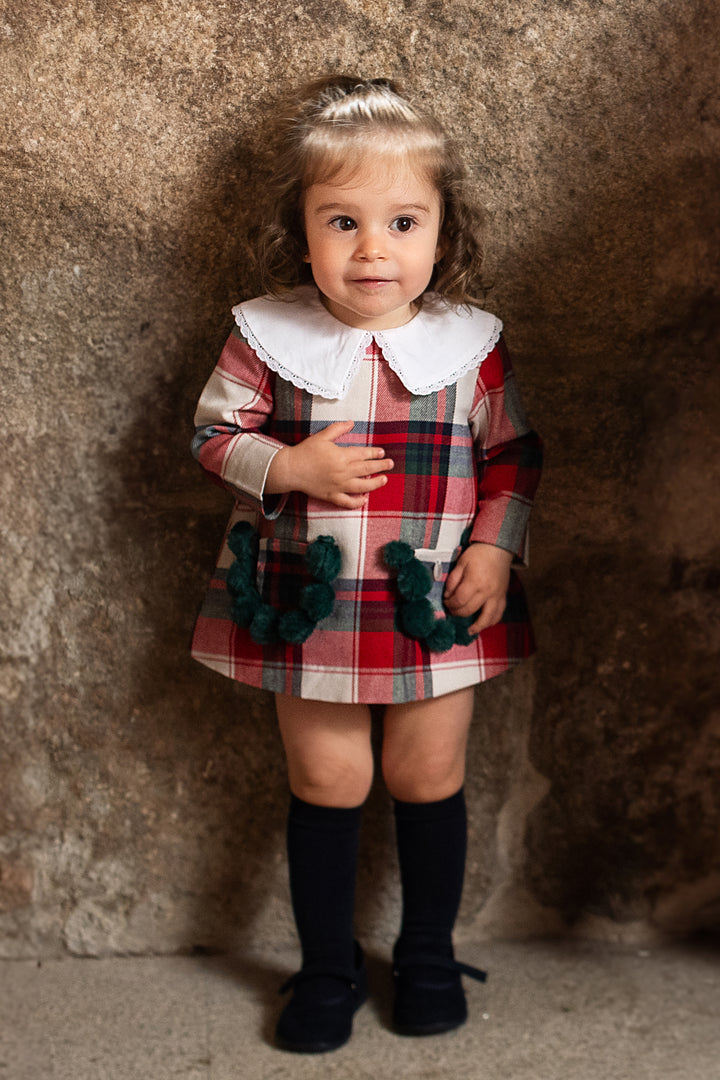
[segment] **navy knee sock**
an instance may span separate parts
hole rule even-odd
[[[462,895],[467,843],[467,817],[463,788],[453,796],[436,802],[415,804],[394,800],[397,844],[402,888],[402,922],[396,955],[400,957],[419,952],[453,957],[452,934]]]
[[[287,829],[287,845],[292,905],[302,950],[303,966],[348,970],[353,970],[355,966],[353,927],[356,871],[360,823],[362,808],[336,808],[312,805],[292,794]]]

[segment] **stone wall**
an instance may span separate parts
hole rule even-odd
[[[0,11],[3,163],[4,467],[2,471],[3,659],[0,669],[0,956],[22,956],[228,948],[292,940],[284,858],[285,777],[270,699],[192,664],[187,644],[229,508],[224,494],[207,485],[187,453],[195,402],[230,326],[230,304],[256,289],[245,243],[263,189],[264,123],[289,85],[332,69],[399,77],[444,118],[465,149],[487,217],[488,307],[502,315],[531,417],[546,438],[548,466],[534,523],[532,568],[527,575],[541,649],[533,663],[480,689],[470,752],[471,854],[459,937],[566,933],[636,941],[720,927],[720,544],[717,525],[720,435],[717,33],[720,19],[714,0],[334,0],[302,0],[296,5],[223,1],[7,0]],[[367,937],[390,943],[399,910],[387,797],[378,781],[366,815],[358,913]]]

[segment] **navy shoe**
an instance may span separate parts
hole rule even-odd
[[[355,970],[347,970],[306,966],[283,985],[281,992],[293,989],[292,997],[279,1017],[276,1030],[276,1045],[283,1050],[298,1053],[322,1053],[337,1049],[345,1044],[351,1036],[354,1014],[367,998],[367,981],[362,950],[356,942]]]
[[[483,982],[487,979],[485,972],[457,961],[450,956],[425,953],[410,954],[403,956],[395,956],[393,968],[395,987],[395,998],[392,1023],[397,1034],[409,1036],[424,1036],[438,1034],[452,1030],[462,1025],[467,1019],[467,1004],[461,980],[463,974]]]

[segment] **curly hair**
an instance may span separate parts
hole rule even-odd
[[[312,280],[312,271],[303,257],[306,250],[303,216],[303,195],[312,184],[358,173],[368,150],[380,154],[389,166],[412,159],[427,180],[436,188],[441,198],[441,232],[446,248],[434,269],[429,287],[453,306],[476,301],[477,293],[482,291],[480,272],[482,257],[480,215],[467,196],[465,167],[440,123],[406,99],[395,82],[383,79],[362,80],[348,76],[332,76],[307,85],[292,112],[280,124],[270,195],[274,210],[260,237],[258,259],[263,290],[280,299],[296,286]]]

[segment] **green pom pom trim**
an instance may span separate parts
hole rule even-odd
[[[476,635],[470,635],[468,632],[470,626],[476,617],[476,615],[464,617],[456,616],[452,616],[455,626],[455,635],[456,643],[460,645],[470,645],[476,639]]]
[[[247,522],[237,522],[228,536],[228,545],[235,558],[227,573],[226,585],[233,598],[231,617],[236,624],[248,630],[255,644],[268,645],[281,641],[292,644],[302,644],[311,634],[319,622],[330,615],[334,609],[335,591],[331,583],[339,574],[341,567],[341,554],[333,537],[323,535],[309,544],[304,556],[306,567],[314,581],[303,589],[299,608],[280,613],[262,599],[256,585],[259,539],[257,531]]]
[[[306,586],[303,590],[300,602],[300,606],[307,615],[316,622],[328,617],[332,612],[334,607],[335,591],[331,584],[324,582],[318,582]]]
[[[435,625],[426,638],[428,648],[432,651],[443,652],[449,650],[456,642],[456,636],[455,627],[451,618],[444,618],[435,621]]]
[[[245,627],[249,626],[257,609],[259,597],[255,598],[247,594],[235,598],[231,611],[231,617],[233,621],[241,627]]]
[[[257,558],[258,545],[259,543],[257,532],[248,522],[240,522],[236,523],[230,533],[228,539],[228,544],[233,554],[240,560],[248,557]]]
[[[341,557],[339,549],[333,537],[325,535],[319,537],[309,545],[304,557],[309,572],[316,581],[324,583],[330,583],[338,576],[341,566]]]
[[[427,598],[408,600],[398,605],[397,617],[400,627],[405,634],[416,639],[426,639],[431,633],[436,621],[433,606]]]
[[[397,577],[397,585],[401,595],[408,601],[419,600],[427,596],[432,587],[432,576],[427,566],[413,557],[413,561],[403,566],[399,571]]]
[[[278,621],[278,634],[285,641],[292,644],[303,644],[314,630],[317,622],[301,609],[295,609],[282,614]]]
[[[228,570],[226,581],[228,589],[234,594],[239,596],[255,591],[253,586],[249,584],[245,570],[240,561],[236,558]]]
[[[476,641],[476,635],[470,635],[467,630],[479,613],[469,617],[460,617],[446,613],[444,617],[438,619],[427,595],[432,589],[433,580],[429,568],[418,560],[411,545],[401,541],[391,541],[382,549],[386,564],[397,571],[396,582],[399,597],[397,603],[397,626],[405,635],[421,642],[432,652],[446,652],[455,645],[468,645]],[[461,541],[461,549],[465,549],[469,543],[470,529],[464,531]]]
[[[253,640],[259,644],[271,644],[277,639],[278,613],[271,607],[264,603],[256,608],[249,624],[250,633]]]
[[[392,568],[399,570],[413,562],[415,558],[414,550],[410,545],[402,541],[391,541],[383,548],[383,553],[386,564]]]
[[[261,645],[278,643],[303,644],[319,623],[334,611],[335,591],[332,585],[341,568],[341,553],[333,537],[321,536],[309,544],[304,556],[306,567],[313,581],[303,588],[299,606],[282,614],[263,601],[256,586],[259,538],[256,530],[247,522],[238,522],[228,536],[228,544],[235,558],[227,573],[227,587],[233,598],[231,617],[236,624],[248,629],[252,640]],[[477,637],[467,632],[477,615],[461,617],[448,614],[438,619],[428,596],[433,584],[429,568],[418,560],[412,547],[403,541],[391,541],[382,549],[386,565],[397,571],[396,583],[399,596],[397,604],[397,626],[403,634],[425,644],[431,652],[446,652],[455,645],[470,645]],[[460,540],[463,550],[469,542],[469,529]]]

